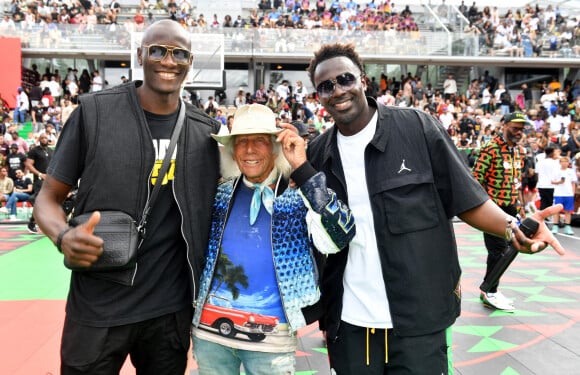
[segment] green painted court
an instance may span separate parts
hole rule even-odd
[[[478,287],[484,272],[486,253],[480,233],[462,223],[454,223],[463,271],[462,284],[463,301],[461,317],[452,328],[452,346],[454,373],[462,375],[509,375],[550,374],[569,375],[580,374],[580,230],[575,227],[576,236],[557,235],[568,252],[563,258],[550,249],[535,255],[520,255],[502,279],[502,292],[515,300],[516,313],[499,312],[485,308],[479,300]],[[28,234],[25,225],[7,225],[4,221],[0,227],[0,369],[0,374],[21,375],[46,375],[59,373],[59,344],[64,315],[64,306],[70,274],[62,265],[62,257],[49,240],[40,235]],[[297,353],[298,375],[329,374],[326,352],[322,336],[315,325],[300,330],[299,349]],[[191,359],[188,370],[190,375],[196,375],[196,363]],[[122,371],[123,375],[136,373],[127,363]]]

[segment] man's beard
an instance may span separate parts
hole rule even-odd
[[[507,138],[515,145],[517,145],[521,139],[521,137],[517,138],[519,137],[511,135]]]

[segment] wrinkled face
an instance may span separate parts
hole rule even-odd
[[[272,136],[265,134],[252,134],[248,135],[241,135],[235,136],[234,143],[234,150],[233,157],[243,175],[252,183],[261,183],[266,179],[273,169],[277,155],[273,154],[273,143]]]
[[[349,58],[341,56],[329,59],[322,62],[317,66],[314,75],[314,83],[317,88],[325,81],[337,81],[337,77],[349,72],[357,78],[352,85],[343,86],[339,84],[335,83],[333,93],[326,97],[320,97],[320,102],[328,112],[334,119],[337,126],[351,126],[358,121],[367,121],[359,116],[367,106],[365,91],[364,77],[358,67]],[[367,124],[358,124],[362,128]]]
[[[188,64],[184,64],[180,59],[190,52],[190,41],[188,36],[182,28],[172,20],[171,22],[167,23],[156,24],[147,31],[143,39],[141,46],[138,50],[138,59],[139,63],[143,68],[144,77],[143,84],[146,89],[162,95],[175,93],[179,93],[182,83],[186,78],[190,68],[193,57],[190,55]]]

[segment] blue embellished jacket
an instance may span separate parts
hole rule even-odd
[[[316,307],[320,297],[318,285],[318,271],[316,258],[323,254],[332,253],[346,247],[355,234],[354,219],[348,207],[338,200],[335,193],[327,188],[325,175],[315,171],[308,162],[293,173],[292,178],[301,189],[287,188],[287,182],[282,180],[276,187],[271,224],[272,254],[279,290],[290,333],[320,318]],[[220,252],[222,239],[237,186],[241,178],[224,181],[218,188],[214,203],[209,245],[206,254],[207,262],[202,274],[193,322],[195,328],[199,325],[203,307],[208,297]]]

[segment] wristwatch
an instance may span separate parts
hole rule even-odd
[[[511,242],[513,235],[513,230],[512,223],[514,223],[514,218],[510,216],[507,216],[506,219],[506,230],[505,228],[504,239],[505,237],[506,241]]]

